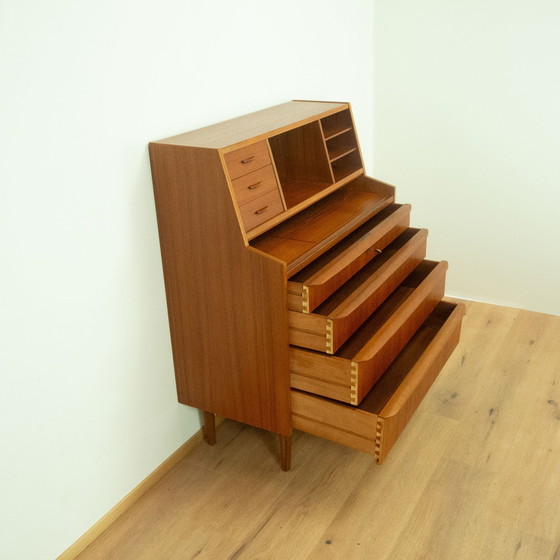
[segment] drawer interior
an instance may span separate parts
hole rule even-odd
[[[374,258],[390,243],[408,227],[410,220],[410,205],[392,204],[367,221],[310,264],[290,278],[288,282],[288,293],[299,294],[300,299],[304,299],[303,292],[307,292],[307,305],[303,305],[302,301],[297,301],[290,309],[307,312],[311,311],[345,282],[362,267]]]
[[[329,316],[338,311],[338,313],[346,313],[342,308],[346,302],[358,293],[362,291],[363,287],[367,285],[369,280],[382,270],[387,263],[402,249],[410,242],[414,240],[421,244],[427,238],[427,230],[421,230],[413,228],[408,228],[383,251],[378,257],[371,261],[366,265],[326,300],[315,309],[314,313],[325,316]],[[422,251],[420,257],[415,265],[411,266],[409,272],[413,270],[414,266],[421,261],[425,253]]]
[[[361,410],[381,416],[388,417],[399,412],[403,397],[408,391],[406,386],[419,380],[414,378],[415,367],[450,317],[453,311],[457,309],[457,305],[442,300],[434,310],[398,356],[378,381],[374,387],[363,400],[359,407]],[[463,305],[458,309],[463,315]]]
[[[344,253],[363,238],[369,234],[383,222],[392,216],[403,207],[410,209],[410,205],[391,204],[381,212],[365,222],[365,223],[343,239],[328,251],[316,259],[310,264],[288,279],[292,281],[308,285],[312,285],[317,283],[325,270],[330,270],[334,262]],[[372,245],[375,248],[383,249],[388,243],[382,239],[376,239]],[[372,252],[371,259],[378,253]]]
[[[380,332],[395,313],[407,300],[414,291],[440,263],[433,261],[424,260],[413,270],[385,301],[361,326],[337,352],[335,355],[349,359],[355,359],[358,355],[367,353],[367,347],[374,334]]]
[[[408,343],[358,406],[353,406],[293,389],[292,394],[292,415],[294,428],[349,446],[374,455],[378,463],[382,462],[405,427],[458,342],[464,305],[442,301],[436,307]]]
[[[392,204],[387,208],[383,210],[338,243],[302,270],[288,279],[288,309],[299,312],[308,313],[312,311],[365,265],[380,254],[393,240],[406,230],[410,221],[410,205],[402,205]]]
[[[427,230],[419,230],[409,229],[390,245],[385,254],[371,261],[311,313],[304,313],[289,310],[290,344],[327,352],[333,354],[348,338],[412,271],[425,257]],[[318,339],[310,338],[310,334],[318,335]]]
[[[441,300],[443,296],[447,266],[446,262],[423,261],[393,292],[387,299],[348,340],[333,356],[307,348],[290,347],[291,382],[293,387],[356,405],[361,401]],[[315,341],[303,340],[308,343]]]

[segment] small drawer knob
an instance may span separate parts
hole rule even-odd
[[[257,215],[263,214],[268,208],[268,205],[256,211],[255,212],[256,216]]]
[[[255,156],[249,156],[251,157],[241,160],[242,165],[243,164],[246,164],[252,162],[255,158]]]
[[[252,190],[256,189],[261,185],[261,181],[258,182],[247,187],[248,190]]]

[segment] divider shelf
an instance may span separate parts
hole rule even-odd
[[[326,141],[331,140],[331,139],[343,134],[347,132],[352,130],[352,126],[341,126],[333,128],[325,130],[324,128],[324,137]]]
[[[321,119],[321,124],[323,133],[325,140],[329,140],[348,131],[353,130],[353,124],[350,111],[347,109]]]
[[[358,150],[353,150],[332,161],[332,169],[335,181],[339,181],[356,171],[362,167],[361,159]]]
[[[357,146],[346,145],[342,145],[329,150],[329,159],[331,163],[357,150]]]

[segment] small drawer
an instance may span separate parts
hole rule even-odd
[[[333,354],[348,338],[413,270],[425,258],[427,231],[409,228],[390,244],[381,255],[366,265],[332,295],[311,313],[305,314],[289,310],[289,335],[291,344]]]
[[[400,285],[383,304],[364,323],[334,356],[294,347],[290,348],[291,387],[306,391],[356,405],[362,400],[443,297],[445,285],[446,262],[423,261]]]
[[[250,230],[280,213],[284,210],[282,200],[278,189],[275,189],[243,205],[239,208],[246,232]]]
[[[373,455],[378,463],[382,463],[405,427],[459,341],[461,323],[465,305],[441,302],[358,407],[351,406],[296,390],[292,389],[292,419],[294,428],[359,450]]]
[[[288,282],[288,309],[295,311],[309,313],[331,295],[358,271],[375,257],[409,226],[411,205],[392,204],[369,220],[312,263],[290,278]]]
[[[224,156],[229,175],[232,180],[258,169],[267,165],[271,165],[270,155],[266,141],[262,141],[244,147],[226,154]]]
[[[241,205],[261,196],[267,192],[278,188],[275,173],[271,164],[262,168],[242,176],[232,181],[233,187],[238,204]]]

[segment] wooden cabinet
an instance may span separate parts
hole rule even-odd
[[[295,101],[149,144],[178,396],[179,401],[204,411],[207,441],[214,441],[213,419],[215,414],[279,433],[282,468],[290,468],[290,437],[294,428],[373,454],[378,463],[384,459],[458,341],[464,306],[442,301],[447,264],[425,260],[428,230],[410,227],[410,205],[395,203],[395,187],[366,176],[350,107],[347,103]]]

